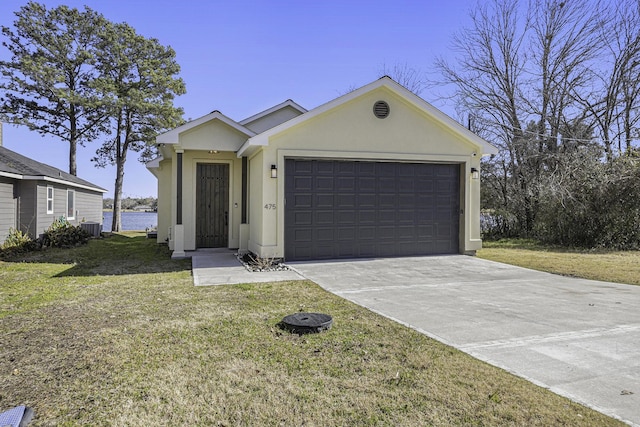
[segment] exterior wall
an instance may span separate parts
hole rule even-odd
[[[84,222],[97,222],[103,225],[103,194],[99,192],[93,192],[81,189],[76,189],[76,213],[74,225],[78,225]],[[46,213],[46,194],[45,192],[44,205],[44,210]]]
[[[6,239],[9,233],[10,228],[16,228],[16,210],[17,206],[14,197],[14,186],[16,180],[0,177],[0,244],[2,244]]]
[[[245,127],[256,133],[260,133],[263,132],[302,114],[297,110],[288,106],[255,120],[245,124]]]
[[[247,136],[242,133],[219,121],[214,120],[180,134],[180,145],[186,150],[208,150],[229,151],[237,151],[242,144],[246,141]]]
[[[158,217],[157,242],[162,243],[167,242],[169,238],[169,230],[172,224],[171,220],[172,210],[172,205],[171,160],[160,161],[160,168],[155,172],[158,180],[158,211],[157,209]]]
[[[35,193],[37,194],[36,207],[36,237],[43,233],[53,222],[57,218],[63,217],[67,218],[67,190],[75,190],[75,213],[73,219],[69,219],[70,223],[75,226],[79,225],[83,222],[95,222],[103,224],[102,201],[102,193],[73,187],[55,183],[48,183],[45,181],[39,181],[35,186]],[[52,214],[47,214],[47,188],[50,184],[54,189],[54,209]]]
[[[267,179],[264,164],[264,157],[262,152],[258,152],[257,154],[248,160],[249,178],[249,188],[250,190],[248,206],[249,237],[248,246],[248,250],[264,257],[262,247],[267,244],[264,239],[263,228],[263,223],[265,219],[263,214],[265,202],[263,197],[264,189],[265,182]]]
[[[479,224],[480,207],[479,180],[471,180],[470,173],[471,167],[480,168],[480,157],[479,148],[465,141],[421,110],[415,108],[393,92],[382,87],[271,137],[269,144],[261,150],[262,155],[253,157],[250,166],[252,177],[256,172],[265,184],[259,194],[252,179],[252,205],[277,204],[274,211],[252,208],[251,213],[251,243],[249,249],[261,256],[284,257],[284,158],[289,157],[326,158],[358,160],[407,161],[456,163],[461,165],[461,203],[460,246],[461,252],[473,251],[481,247]],[[385,100],[390,105],[390,115],[384,119],[375,118],[372,111],[373,104],[379,100]],[[267,179],[265,174],[272,164],[278,165],[278,179]]]
[[[19,216],[18,220],[20,229],[24,232],[28,233],[32,238],[37,238],[41,232],[38,227],[37,206],[37,182],[33,181],[21,181],[19,184],[19,193],[18,208]]]
[[[196,250],[195,228],[196,224],[196,164],[201,163],[224,163],[230,165],[229,190],[229,248],[238,248],[240,239],[241,205],[242,161],[232,152],[223,152],[215,154],[204,151],[185,150],[183,157],[183,204],[184,250]],[[172,197],[172,224],[176,223],[175,212],[175,197]],[[175,165],[172,169],[175,175]]]

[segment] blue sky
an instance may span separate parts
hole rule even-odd
[[[432,73],[435,57],[449,55],[453,34],[468,23],[468,12],[475,4],[475,0],[450,0],[445,2],[393,0],[253,1],[98,0],[68,1],[41,0],[49,9],[62,4],[82,9],[85,4],[114,22],[126,22],[144,36],[157,38],[164,45],[170,45],[175,51],[188,92],[176,100],[176,104],[184,109],[186,119],[194,119],[216,110],[238,121],[290,98],[309,110],[352,89],[377,79],[384,65],[406,64],[425,73]],[[5,124],[3,131],[4,146],[40,161],[68,171],[68,147],[64,142]],[[130,154],[125,171],[124,196],[138,197],[157,196],[155,177]],[[95,141],[78,151],[78,175],[108,190],[104,197],[112,197],[115,175],[114,168],[98,169],[89,161],[101,141]],[[11,26],[14,20],[14,12],[27,2],[15,0],[0,0],[0,25]],[[426,89],[420,96],[453,117],[453,108],[437,98],[437,94]],[[0,57],[8,60],[8,51],[0,46]]]

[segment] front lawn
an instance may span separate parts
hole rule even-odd
[[[618,425],[617,421],[570,401],[328,293],[309,281],[206,287],[193,287],[189,261],[171,261],[167,250],[138,233],[123,233],[73,249],[33,253],[22,262],[0,262],[0,412],[23,403],[36,409],[33,426],[118,425],[145,426],[178,425],[226,426],[250,425],[283,426],[384,425],[555,425]],[[334,327],[325,333],[303,336],[291,335],[276,326],[285,315],[300,311],[317,311],[333,315]]]
[[[640,251],[622,251],[618,252],[608,251],[571,250],[564,248],[543,245],[531,240],[517,239],[512,240],[488,241],[483,241],[483,249],[477,252],[478,257],[537,270],[563,275],[603,281],[640,285]]]

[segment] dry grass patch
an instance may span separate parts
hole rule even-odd
[[[478,257],[486,259],[567,276],[578,277],[594,280],[640,285],[640,251],[611,252],[603,251],[572,250],[541,245],[529,240],[507,240],[495,242],[484,242],[482,250],[478,251]]]
[[[265,425],[568,425],[616,425],[616,421],[552,393],[328,293],[306,281],[194,288],[187,262],[175,262],[148,240],[116,236],[67,252],[51,252],[37,262],[0,264],[11,285],[0,285],[0,292],[20,293],[20,288],[39,289],[49,297],[24,303],[15,298],[11,307],[2,305],[0,317],[0,409],[25,404],[36,408],[35,426],[64,425],[205,425],[210,426]],[[334,327],[325,333],[303,336],[292,335],[276,327],[283,316],[300,310],[326,312],[334,317]],[[117,274],[105,274],[111,264],[117,265]],[[74,258],[74,264],[57,262]],[[125,245],[113,252],[114,243]],[[26,265],[33,274],[23,274]]]

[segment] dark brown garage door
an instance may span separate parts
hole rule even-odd
[[[459,242],[460,192],[458,164],[401,163],[325,160],[287,159],[285,163],[285,258],[290,261],[297,260],[403,256],[458,253]]]

